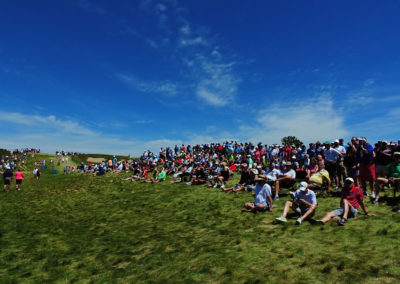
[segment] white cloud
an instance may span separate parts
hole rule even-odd
[[[199,36],[192,38],[181,39],[179,43],[182,46],[201,45],[208,45],[208,43],[203,37]]]
[[[374,79],[368,79],[364,81],[364,86],[367,87],[372,85],[376,82],[375,81]]]
[[[160,11],[160,12],[164,12],[168,9],[167,8],[164,4],[160,3],[159,2],[156,6],[156,9]]]
[[[174,42],[175,44],[173,52],[181,61],[187,69],[184,72],[187,83],[178,89],[191,90],[197,97],[201,103],[218,107],[226,106],[235,101],[239,84],[241,80],[234,69],[235,63],[227,56],[221,52],[219,46],[215,43],[215,39],[206,27],[193,26],[187,18],[182,7],[178,7],[177,2],[173,1],[169,1],[160,3],[147,0],[142,0],[141,5],[142,9],[156,17],[162,25],[158,27],[166,36],[159,35],[159,39],[149,38],[147,37],[142,39],[152,47],[156,49],[171,47]],[[135,77],[122,75],[117,76],[124,82],[139,90],[144,92],[165,93],[171,96],[179,94],[177,85],[169,81],[157,82],[144,81]],[[134,35],[139,35],[138,31],[134,30]]]
[[[337,138],[346,137],[349,133],[345,125],[345,120],[344,116],[338,109],[333,106],[333,102],[331,98],[327,96],[299,101],[292,101],[289,103],[276,104],[269,108],[260,111],[258,115],[254,126],[241,126],[241,132],[254,142],[261,141],[265,143],[280,143],[281,138],[290,135],[296,136],[305,143],[311,142],[317,139],[322,140],[328,140]]]
[[[189,25],[187,24],[185,25],[180,28],[180,32],[184,35],[190,35],[191,33],[191,29]]]
[[[55,130],[66,133],[85,135],[93,135],[96,133],[91,130],[77,123],[70,120],[62,120],[58,119],[53,115],[48,116],[30,115],[23,114],[15,112],[6,112],[0,111],[0,121],[6,121],[4,122],[19,124],[36,128],[41,128],[45,127],[46,129]]]
[[[171,97],[177,95],[177,89],[178,89],[177,85],[169,81],[162,81],[158,82],[154,81],[147,81],[141,80],[134,76],[130,75],[120,74],[116,74],[117,78],[118,78],[123,82],[129,85],[129,86],[138,90],[145,93],[158,93]]]
[[[106,10],[102,7],[97,4],[94,3],[88,0],[79,0],[78,3],[81,7],[89,12],[91,12],[96,13],[100,15],[104,15],[107,14]]]
[[[234,101],[234,99],[237,93],[237,87],[241,80],[233,74],[232,69],[234,62],[228,63],[217,63],[204,56],[198,56],[197,61],[199,64],[195,64],[196,68],[199,68],[200,74],[196,92],[197,95],[200,100],[214,106],[224,106],[229,104]]]
[[[149,124],[153,122],[152,120],[147,120],[144,119],[140,120],[136,120],[135,123],[138,124]]]
[[[220,141],[233,136],[227,132],[219,133],[219,138],[209,135],[201,135],[189,133],[183,134],[187,138],[177,139],[170,139],[166,138],[150,140],[151,141],[131,139],[98,131],[91,130],[80,122],[60,119],[53,115],[47,116],[32,115],[13,112],[8,112],[0,111],[0,124],[7,124],[12,126],[13,131],[0,137],[0,148],[12,149],[30,147],[40,148],[45,153],[53,153],[57,150],[73,151],[85,153],[122,154],[126,155],[130,154],[136,157],[140,156],[145,150],[157,151],[162,147],[178,145],[183,143],[192,145],[200,143],[208,143],[211,141]],[[141,124],[153,123],[151,120],[138,120],[134,123]],[[121,126],[126,127],[122,123]]]
[[[371,141],[375,141],[385,139],[387,140],[400,139],[399,120],[400,122],[400,107],[396,107],[392,108],[388,107],[385,111],[379,114],[375,113],[371,113],[371,115],[367,116],[361,121],[352,124],[351,128],[354,132],[353,136],[363,136],[367,137]]]

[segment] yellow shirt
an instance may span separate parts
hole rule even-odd
[[[317,172],[310,177],[310,182],[315,183],[321,185],[323,184],[324,179],[325,179],[330,182],[329,172],[327,170],[323,169],[322,170]]]

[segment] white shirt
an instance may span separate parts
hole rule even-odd
[[[291,169],[288,171],[283,173],[283,175],[288,176],[294,179],[296,178],[296,172],[292,169]]]

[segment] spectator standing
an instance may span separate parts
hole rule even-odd
[[[20,190],[22,182],[23,178],[24,180],[24,176],[22,172],[22,171],[19,170],[21,169],[17,169],[16,174],[15,172],[16,184],[16,189],[19,190]]]

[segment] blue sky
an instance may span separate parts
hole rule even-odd
[[[253,142],[278,143],[283,136],[294,135],[306,142],[365,135],[370,141],[400,139],[399,119],[400,115],[400,1],[210,1],[152,1],[94,1],[90,0],[66,1],[16,1],[0,1],[0,148],[38,147],[47,152],[63,149],[69,151],[115,153],[137,155],[146,149],[157,150],[162,146],[180,143],[201,143],[234,139]]]

